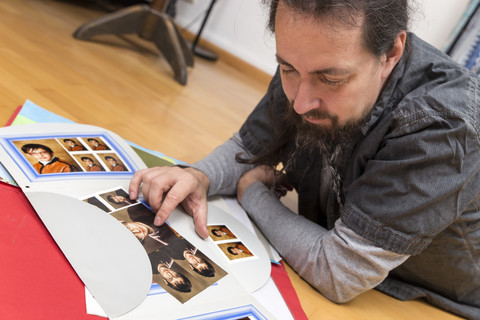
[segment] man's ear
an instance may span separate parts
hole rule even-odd
[[[390,74],[402,56],[404,52],[406,40],[407,35],[405,31],[401,31],[394,40],[394,44],[392,49],[388,52],[386,54],[385,60],[382,67],[383,68],[382,73],[382,78],[387,78]]]

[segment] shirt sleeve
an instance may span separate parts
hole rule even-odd
[[[241,176],[247,171],[253,168],[253,165],[238,163],[235,158],[235,155],[240,153],[243,157],[248,158],[252,156],[244,146],[238,133],[235,133],[232,137],[223,144],[218,147],[210,154],[199,162],[194,163],[191,167],[199,170],[206,174],[210,181],[208,196],[217,195],[235,195],[237,183]]]
[[[250,217],[262,231],[270,242],[295,271],[328,299],[338,303],[344,303],[364,292],[375,287],[385,279],[390,271],[407,260],[409,255],[396,253],[381,248],[371,241],[360,236],[350,229],[339,219],[332,230],[327,230],[301,216],[294,213],[287,208],[261,182],[257,182],[248,187],[242,199],[242,205],[248,213]]]

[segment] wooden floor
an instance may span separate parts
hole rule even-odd
[[[123,36],[103,35],[88,41],[80,41],[73,38],[72,33],[82,24],[107,13],[87,0],[1,0],[0,6],[1,17],[0,22],[0,123],[4,124],[16,107],[28,99],[49,110],[79,123],[97,125],[116,132],[125,139],[166,154],[177,159],[191,163],[202,158],[237,130],[262,96],[268,83],[231,67],[223,61],[211,62],[196,57],[194,67],[189,70],[187,86],[183,86],[174,81],[171,69],[153,44],[134,35]]]
[[[74,39],[71,34],[82,24],[105,14],[84,0],[0,0],[0,125],[6,123],[15,108],[27,99],[49,110],[79,123],[97,125],[116,132],[125,139],[184,161],[191,163],[201,159],[237,130],[262,96],[268,84],[265,80],[240,71],[221,60],[214,63],[196,58],[194,67],[189,72],[187,86],[182,86],[173,80],[172,72],[154,45],[133,35],[127,36],[102,36],[87,42]],[[459,319],[454,316],[427,305],[421,301],[401,302],[372,290],[345,305],[337,305],[324,298],[289,269],[290,276],[309,319]]]

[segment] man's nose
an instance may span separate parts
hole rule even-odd
[[[304,114],[310,110],[320,108],[322,104],[321,93],[316,86],[315,86],[307,79],[301,81],[298,86],[294,100],[293,109],[299,114]]]

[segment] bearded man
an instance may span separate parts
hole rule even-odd
[[[282,256],[305,280],[332,301],[343,303],[374,287],[401,300],[422,298],[439,307],[467,318],[480,318],[480,198],[479,79],[438,50],[408,31],[409,5],[407,0],[272,0],[270,4],[270,28],[275,33],[278,69],[264,97],[237,133],[203,160],[187,168],[156,168],[137,172],[131,181],[130,198],[136,199],[141,182],[144,196],[156,212],[155,224],[162,224],[180,202],[194,220],[197,233],[206,238],[206,198],[214,194],[235,195],[248,214]],[[291,185],[298,193],[298,215],[282,205],[277,196],[278,185]]]

